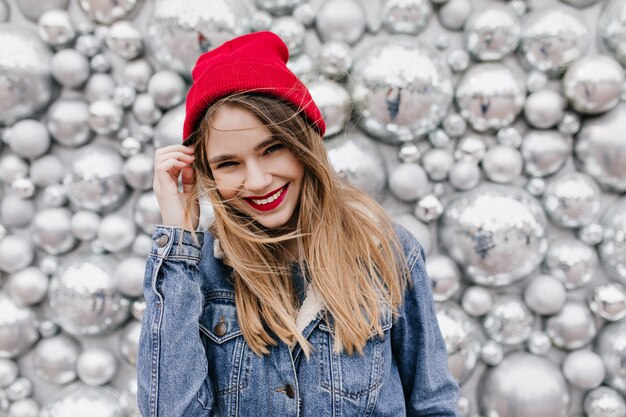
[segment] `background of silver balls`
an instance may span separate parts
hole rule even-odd
[[[305,80],[328,123],[326,143],[336,171],[378,199],[398,221],[414,233],[428,252],[426,267],[433,282],[438,317],[448,350],[450,369],[464,389],[459,408],[464,416],[517,417],[567,416],[626,417],[626,207],[626,105],[623,90],[626,59],[626,0],[227,0],[117,0],[0,0],[0,212],[0,416],[137,416],[134,370],[142,302],[143,269],[153,226],[161,221],[152,189],[153,148],[180,142],[190,69],[199,54],[238,34],[266,29],[279,33],[291,50],[290,67]],[[201,229],[211,220],[211,207],[204,203]]]

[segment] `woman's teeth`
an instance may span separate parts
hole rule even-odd
[[[281,188],[281,189],[271,196],[266,199],[256,200],[258,199],[251,199],[253,203],[257,204],[258,205],[262,205],[270,203],[277,199],[282,193],[283,192],[283,188]]]

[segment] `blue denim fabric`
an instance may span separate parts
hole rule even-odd
[[[299,416],[303,417],[402,416],[457,416],[458,385],[448,371],[446,348],[437,323],[430,286],[424,267],[424,251],[410,233],[398,226],[397,231],[404,248],[414,285],[408,288],[399,319],[392,323],[390,314],[383,315],[384,338],[374,334],[368,341],[363,355],[334,354],[332,344],[334,331],[332,321],[327,326],[320,312],[302,333],[316,349],[308,361],[297,344],[292,351],[282,342],[270,349],[270,355],[258,356],[247,345],[238,324],[233,285],[229,281],[230,269],[213,256],[214,237],[208,232],[198,233],[199,241],[193,242],[191,232],[158,225],[153,232],[153,245],[146,264],[144,287],[146,307],[142,323],[137,361],[138,405],[143,417],[208,416]]]

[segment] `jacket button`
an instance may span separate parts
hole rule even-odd
[[[224,336],[226,333],[227,327],[225,322],[224,321],[224,316],[222,316],[219,323],[214,327],[214,331],[217,336],[220,337]]]
[[[291,399],[293,399],[295,396],[295,392],[294,388],[291,384],[287,384],[285,387],[285,394]]]
[[[161,235],[160,237],[156,239],[156,242],[159,247],[162,248],[167,245],[169,239],[167,235]]]

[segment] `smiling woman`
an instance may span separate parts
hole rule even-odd
[[[164,223],[155,227],[153,247],[147,261],[144,285],[146,306],[141,329],[137,366],[139,407],[143,416],[260,415],[327,416],[457,416],[458,386],[448,372],[446,348],[437,323],[430,285],[424,266],[424,250],[409,232],[393,224],[384,210],[372,198],[342,180],[332,169],[323,142],[324,122],[307,89],[286,66],[288,56],[286,45],[273,33],[262,32],[241,36],[201,56],[193,72],[194,82],[188,95],[183,145],[173,145],[156,150],[154,187]],[[198,200],[205,194],[213,205],[215,220],[207,232],[198,232]],[[178,191],[179,175],[184,186]]]

